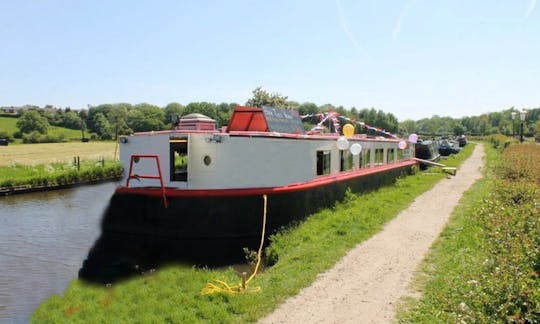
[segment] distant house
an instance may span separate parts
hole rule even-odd
[[[34,106],[27,105],[18,107],[12,106],[7,107],[9,106],[0,107],[0,114],[7,115],[15,116],[19,116],[23,114],[26,111],[32,108],[35,108],[35,106]]]
[[[18,107],[0,107],[0,113],[10,115],[18,115],[20,114],[19,109]]]

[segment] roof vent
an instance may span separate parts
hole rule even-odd
[[[193,113],[181,117],[175,127],[176,130],[186,130],[207,131],[216,131],[216,121],[202,114],[197,113]]]

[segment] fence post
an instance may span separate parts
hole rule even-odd
[[[81,157],[77,156],[77,170],[80,171],[80,158]]]

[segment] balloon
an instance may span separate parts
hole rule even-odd
[[[358,143],[353,143],[350,148],[350,152],[354,155],[356,155],[360,154],[362,150],[362,146]]]
[[[344,136],[348,139],[352,137],[354,134],[354,126],[350,124],[347,124],[343,126],[343,132]]]
[[[410,143],[414,143],[413,144],[417,143],[418,137],[417,135],[413,133],[414,134],[410,134],[408,139]]]
[[[349,146],[348,140],[343,136],[340,136],[336,142],[338,149],[343,150],[347,149]]]
[[[399,149],[403,150],[407,148],[407,143],[404,141],[400,141],[398,144]]]

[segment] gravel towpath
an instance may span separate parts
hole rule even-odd
[[[412,204],[386,225],[382,231],[353,249],[332,268],[325,272],[310,286],[302,290],[295,296],[288,299],[265,318],[261,319],[259,323],[371,323],[392,322],[395,314],[395,307],[401,296],[414,294],[408,288],[415,272],[434,241],[441,232],[462,195],[477,180],[482,176],[481,170],[484,164],[484,149],[482,145],[476,145],[474,152],[461,166],[456,175],[443,180],[430,190],[416,198]]]

